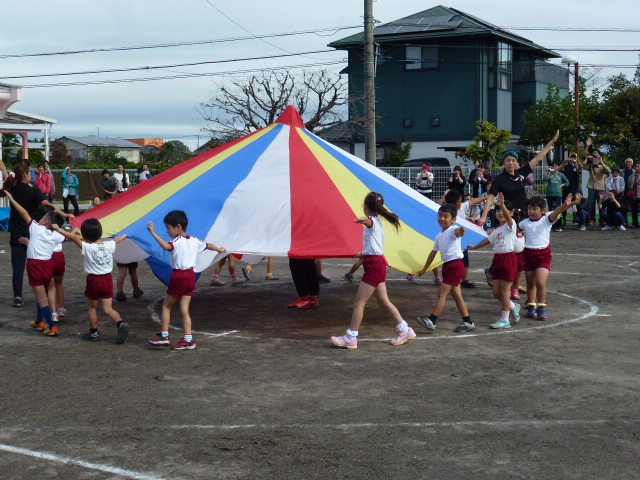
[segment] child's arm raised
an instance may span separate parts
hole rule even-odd
[[[503,215],[508,226],[511,228],[513,227],[513,219],[511,215],[511,212],[506,208],[504,200],[504,196],[502,192],[500,192],[495,202],[495,204],[501,208],[502,215]]]
[[[113,241],[117,244],[123,241],[127,236],[126,234],[122,234],[122,235],[115,237],[113,237]]]
[[[82,248],[82,238],[78,235],[79,229],[74,229],[73,231],[69,232],[61,228],[56,224],[52,225],[52,227],[55,231],[59,233],[65,237],[69,240],[75,243],[78,247]]]
[[[573,202],[573,196],[570,192],[566,198],[565,202],[561,205],[554,209],[552,213],[550,214],[549,219],[551,223],[555,223],[555,222],[561,214],[570,208],[570,207],[579,203],[577,200]]]
[[[459,227],[455,229],[455,236],[458,238],[462,237],[465,235],[466,231],[464,227]]]
[[[10,192],[6,191],[4,191],[11,204],[14,208],[20,215],[25,221],[28,225],[30,223],[32,219],[26,209],[19,204],[13,197]]]
[[[356,219],[354,219],[354,222],[362,224],[369,228],[373,225],[373,221],[368,217],[364,216],[366,217],[360,217]]]
[[[417,272],[417,275],[420,276],[424,275],[424,274],[433,261],[437,253],[435,250],[432,250],[429,255],[427,259],[423,268]]]
[[[170,244],[159,236],[155,231],[153,222],[149,221],[147,227],[148,230],[163,249],[170,251],[172,248]]]

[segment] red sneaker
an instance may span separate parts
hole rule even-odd
[[[319,308],[320,304],[319,299],[318,297],[312,297],[309,299],[310,307],[311,308]]]
[[[304,309],[311,308],[311,304],[308,298],[299,298],[294,302],[290,304],[289,304],[287,308],[293,308]]]

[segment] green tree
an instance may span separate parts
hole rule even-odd
[[[494,166],[497,162],[502,153],[506,150],[504,144],[510,141],[512,135],[509,130],[498,129],[496,125],[491,122],[482,120],[476,122],[476,126],[480,132],[474,138],[476,143],[468,146],[465,153],[466,157],[474,161],[479,160],[485,165],[489,165]]]
[[[71,163],[73,160],[72,156],[68,153],[68,149],[65,143],[59,140],[57,140],[50,143],[50,165],[57,167],[63,167]]]
[[[385,151],[385,161],[384,159],[385,166],[395,167],[396,166],[400,166],[409,159],[411,153],[412,147],[412,143],[406,143],[398,142],[395,148],[386,148]]]
[[[101,165],[110,165],[123,161],[119,156],[119,148],[114,146],[99,145],[89,146],[87,152],[88,156],[87,160],[93,163]]]
[[[43,152],[39,150],[34,150],[30,149],[28,153],[29,160],[31,166],[35,168],[39,164],[45,162],[45,157]],[[21,162],[23,159],[23,151],[21,148],[16,154],[15,158],[16,162]]]

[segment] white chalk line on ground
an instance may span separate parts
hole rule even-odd
[[[0,450],[5,452],[17,454],[54,462],[65,464],[70,464],[93,470],[98,470],[123,477],[141,480],[166,480],[165,478],[124,469],[117,467],[74,459],[66,456],[57,455],[4,444],[0,444]]]

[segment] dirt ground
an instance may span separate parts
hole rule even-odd
[[[327,259],[324,272],[333,282],[321,285],[321,308],[294,312],[284,307],[296,297],[285,259],[278,259],[275,270],[281,281],[264,282],[265,265],[256,266],[251,281],[239,286],[208,287],[208,271],[200,279],[192,305],[197,350],[173,351],[146,343],[156,333],[164,290],[145,263],[139,268],[144,297],[115,304],[132,328],[126,344],[115,345],[115,328],[101,316],[102,342],[82,342],[79,336],[87,331],[81,254],[76,246],[67,244],[67,317],[61,324],[61,335],[53,339],[34,332],[27,323],[34,317],[34,299],[25,286],[25,308],[12,308],[10,255],[7,232],[0,232],[0,272],[3,287],[0,302],[0,478],[7,479],[411,479],[640,479],[640,359],[639,230],[606,232],[595,229],[582,232],[570,228],[552,235],[554,262],[549,288],[549,321],[524,320],[509,330],[491,331],[487,327],[498,318],[499,305],[491,296],[482,271],[492,258],[489,250],[471,253],[471,278],[479,287],[463,291],[478,328],[475,334],[453,334],[461,318],[450,300],[434,335],[427,335],[414,318],[431,312],[438,291],[429,272],[417,285],[409,284],[399,272],[390,271],[389,296],[419,335],[416,339],[396,348],[388,343],[395,333],[392,323],[372,300],[367,308],[357,351],[333,348],[328,337],[346,330],[357,286],[341,280],[351,261]]]

